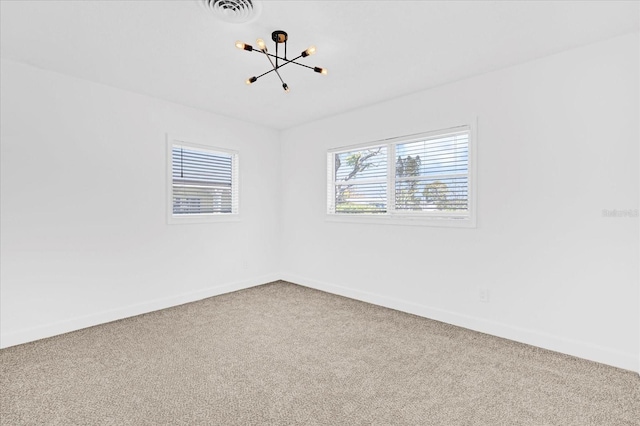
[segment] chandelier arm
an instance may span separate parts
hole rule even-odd
[[[282,78],[278,71],[278,69],[275,65],[273,61],[270,56],[272,55],[269,55],[265,52],[263,52],[271,64],[273,68],[273,71],[275,71],[283,85],[285,84],[285,83]]]
[[[285,58],[279,57],[268,53],[264,53],[267,55],[273,57],[275,57],[281,60],[285,61],[285,63],[278,66],[275,68],[280,68],[285,65],[289,63],[293,63],[300,66],[308,68],[314,70],[314,67],[310,66],[297,62],[295,61],[303,57],[303,55],[299,55],[299,56],[290,60]]]
[[[308,68],[314,70],[314,67],[313,67],[303,64],[296,62],[292,61],[294,60],[288,62],[293,63],[300,66]]]
[[[256,77],[256,80],[270,73],[276,71],[273,69],[270,70],[265,72],[261,74]]]
[[[287,60],[285,63],[278,66],[277,69],[281,68],[290,63],[292,63],[301,66],[311,69],[315,71],[314,67],[308,66],[304,64],[301,64],[292,60]],[[255,77],[258,79],[272,72],[276,71],[276,68],[272,68],[272,69],[261,74]]]
[[[256,79],[258,79],[265,75],[275,71],[276,69],[274,68],[261,74],[256,77]],[[293,60],[287,60],[284,64],[280,64],[277,68],[277,69],[281,68],[289,63],[295,63]],[[295,64],[302,65],[297,63]],[[269,55],[272,56],[274,55]],[[284,58],[279,58],[282,59]],[[308,67],[311,68],[313,67]]]
[[[292,59],[288,59],[285,57],[280,57],[267,52],[262,52],[260,53],[264,53],[269,56],[275,58],[277,58],[286,62],[291,62],[301,58],[303,56],[301,55],[297,56],[297,57]]]

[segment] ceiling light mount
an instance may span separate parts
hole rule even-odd
[[[280,75],[279,69],[288,64],[292,63],[312,70],[323,75],[327,75],[327,70],[324,68],[310,66],[297,62],[300,58],[305,58],[317,52],[315,46],[312,46],[302,52],[296,57],[292,59],[287,59],[287,49],[288,35],[285,31],[277,30],[272,32],[271,38],[275,44],[275,55],[267,52],[269,51],[263,39],[257,39],[257,48],[240,41],[236,41],[235,46],[239,49],[249,51],[254,51],[265,55],[269,61],[272,67],[270,70],[257,76],[251,77],[245,81],[249,85],[253,84],[260,78],[274,71],[279,78],[285,92],[289,92],[289,88]],[[279,45],[284,43],[284,56],[279,56]]]
[[[272,32],[272,40],[277,43],[286,43],[288,40],[288,35],[285,31],[279,30],[277,30]]]

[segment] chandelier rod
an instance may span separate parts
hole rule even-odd
[[[263,53],[271,57],[279,59],[285,61],[285,64],[283,64],[276,66],[276,68],[280,68],[288,63],[293,63],[297,65],[312,69],[314,69],[314,67],[303,64],[294,61],[303,57],[303,55],[300,55],[290,60],[285,58],[274,55],[267,52],[262,52],[258,50],[253,50],[257,53]]]
[[[263,52],[271,64],[273,68],[273,72],[274,70],[278,76],[278,77],[283,85],[283,88],[286,90],[284,91],[288,91],[288,87],[284,81],[283,80],[278,70],[279,67],[276,67],[276,66],[270,56],[266,51],[263,51]]]

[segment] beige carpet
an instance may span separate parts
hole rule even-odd
[[[637,374],[352,300],[282,282],[277,282],[161,311],[135,317],[0,351],[1,373],[0,419],[3,425],[564,425],[640,425],[640,379]]]

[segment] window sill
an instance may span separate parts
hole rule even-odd
[[[197,224],[208,223],[231,222],[240,222],[240,214],[203,214],[201,215],[175,216],[173,215],[169,216],[167,222],[169,225],[182,224]]]
[[[327,214],[325,218],[326,222],[335,222],[365,224],[379,224],[388,225],[411,226],[434,227],[471,228],[476,228],[475,219],[470,218],[458,219],[431,217],[402,215],[387,215],[365,214],[355,215],[333,214]]]

